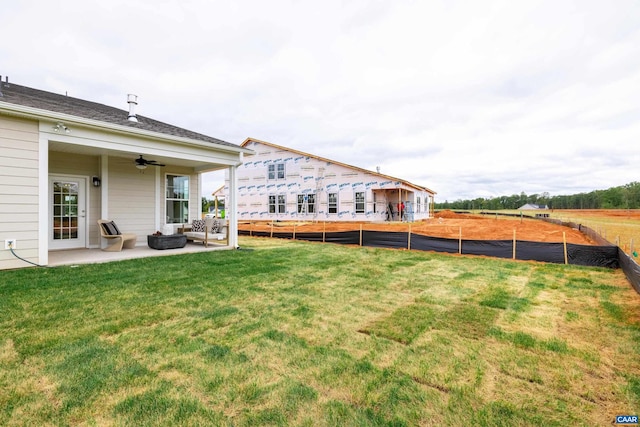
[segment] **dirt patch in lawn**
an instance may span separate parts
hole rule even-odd
[[[373,223],[369,222],[321,222],[289,221],[281,222],[261,221],[239,223],[239,229],[245,231],[280,232],[318,232],[352,231],[357,230],[382,231],[408,232],[410,226],[412,233],[435,237],[470,240],[510,240],[514,238],[514,232],[517,240],[522,241],[551,242],[562,243],[564,233],[568,243],[587,245],[594,245],[593,241],[576,229],[564,226],[557,225],[534,219],[509,217],[490,215],[459,214],[449,211],[436,213],[435,218],[410,223],[390,222]]]

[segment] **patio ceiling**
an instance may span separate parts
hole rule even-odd
[[[132,152],[117,150],[112,150],[82,145],[53,141],[49,141],[49,150],[57,152],[95,156],[106,155],[120,158],[124,161],[130,162],[133,167],[135,164],[135,159],[142,155],[148,159],[156,160],[159,163],[177,166],[194,168],[194,170],[205,171],[212,171],[226,168],[229,165],[219,164],[216,168],[215,163],[211,163],[176,157],[157,155],[150,152],[145,152],[141,146],[140,151]],[[176,153],[177,157],[180,153]]]

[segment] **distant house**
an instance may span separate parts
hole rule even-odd
[[[546,205],[530,204],[526,204],[517,209],[520,210],[543,210],[548,209],[548,206]]]
[[[0,80],[0,240],[15,240],[17,252],[29,262],[47,266],[49,251],[84,248],[99,248],[102,244],[97,222],[101,218],[114,220],[123,232],[135,233],[138,237],[137,245],[147,246],[146,236],[167,226],[176,229],[180,224],[201,218],[201,174],[208,171],[225,170],[234,177],[244,155],[254,153],[234,144],[135,114],[136,96],[129,95],[129,111],[93,102],[18,85]],[[0,270],[30,266],[14,257],[9,250],[0,252]],[[229,246],[237,248],[237,218],[233,214],[229,220]],[[233,180],[228,192],[227,207],[236,206],[236,188]]]
[[[249,137],[240,145],[255,152],[254,156],[245,156],[244,163],[237,171],[238,189],[238,220],[289,220],[354,221],[411,221],[429,218],[432,214],[435,192],[426,187],[414,184],[402,179],[375,172]],[[227,177],[223,193],[230,190],[232,182]],[[404,205],[402,218],[399,212]]]

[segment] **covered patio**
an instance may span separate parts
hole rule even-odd
[[[0,184],[0,236],[13,243],[17,255],[29,261],[20,260],[8,251],[0,253],[0,270],[27,267],[32,263],[39,265],[64,265],[161,255],[165,253],[147,247],[147,236],[161,231],[165,235],[179,233],[179,229],[202,218],[203,174],[226,170],[230,181],[225,220],[228,232],[224,247],[237,248],[237,169],[243,162],[243,156],[254,152],[225,141],[139,115],[135,111],[137,96],[128,94],[129,111],[89,101],[5,82],[0,100],[0,159],[4,184]],[[99,250],[107,247],[99,225],[102,220],[118,225],[109,235],[129,235],[128,243],[136,246],[114,254]],[[184,251],[201,250],[197,244],[188,244]],[[172,248],[168,253],[180,253]]]
[[[185,247],[172,249],[160,250],[153,249],[147,246],[137,246],[132,249],[126,249],[119,252],[107,252],[97,248],[87,248],[51,251],[49,253],[49,258],[48,266],[53,267],[71,265],[102,263],[141,258],[178,255],[193,253],[210,252],[233,249],[225,244],[211,244],[208,247],[201,244],[189,242]],[[29,266],[26,262],[24,265]]]

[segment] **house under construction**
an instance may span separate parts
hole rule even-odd
[[[256,155],[244,157],[244,163],[237,169],[238,209],[238,220],[282,220],[333,221],[416,221],[432,217],[435,192],[425,187],[413,184],[404,180],[342,163],[256,139],[248,138],[240,146],[255,151]],[[224,191],[219,193],[226,193],[229,186],[229,178],[227,173]]]

